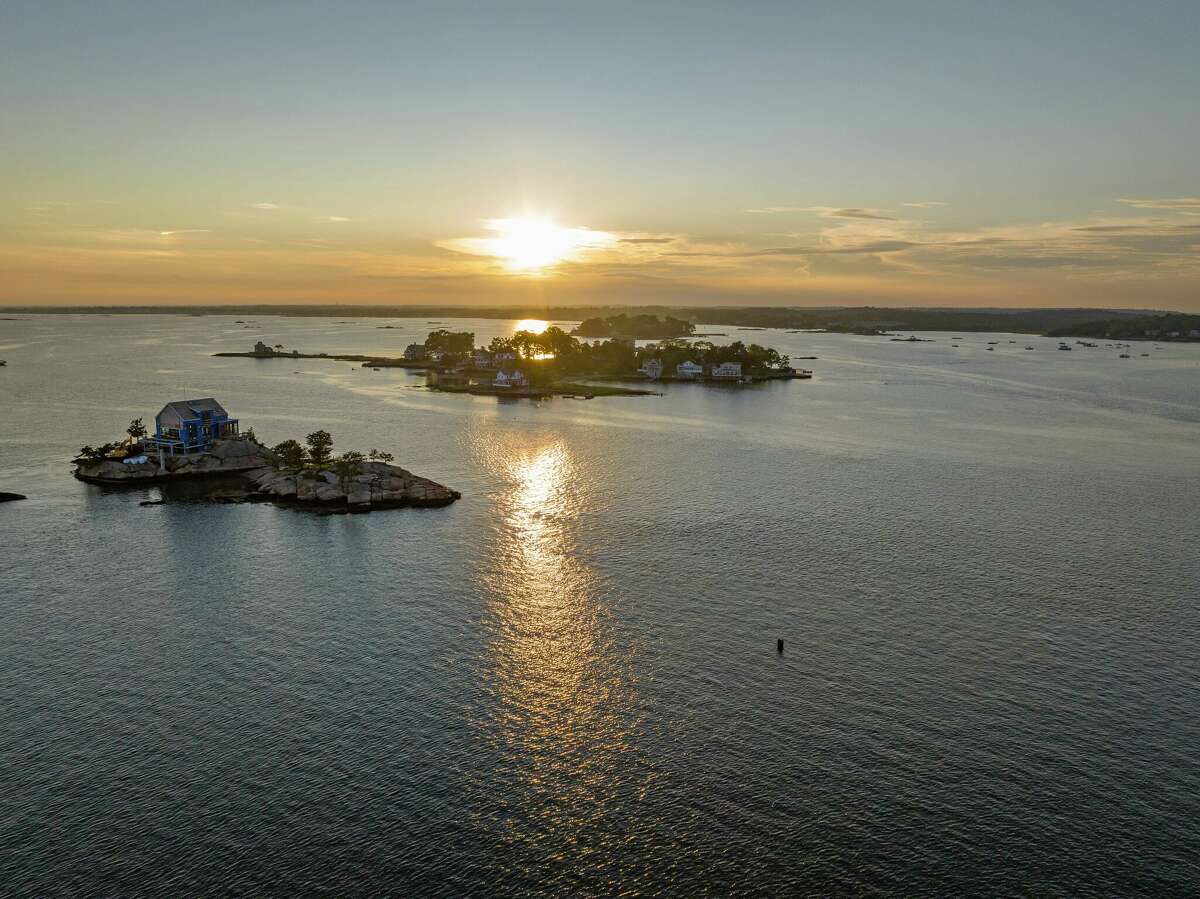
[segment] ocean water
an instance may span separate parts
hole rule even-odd
[[[825,895],[1182,895],[1200,886],[1200,345],[1136,345],[1127,361],[1105,346],[1057,353],[1054,340],[1000,334],[904,345],[880,338],[709,328],[815,359],[813,381],[726,388],[666,385],[663,396],[534,402],[428,394],[420,377],[333,361],[212,359],[260,339],[308,351],[394,353],[435,326],[419,320],[21,315],[0,329],[0,488],[31,496],[0,507],[0,893],[15,895],[393,894],[406,896]],[[407,468],[463,491],[450,508],[322,517],[267,506],[138,505],[158,490],[109,491],[74,481],[67,462],[81,444],[110,440],[169,400],[212,395],[269,443],[327,428],[339,449],[387,449]],[[514,322],[454,320],[486,342]]]

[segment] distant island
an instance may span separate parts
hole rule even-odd
[[[360,513],[383,509],[444,506],[456,501],[462,494],[391,464],[393,455],[377,450],[333,454],[333,438],[323,429],[308,434],[304,444],[289,439],[269,448],[257,440],[252,428],[245,432],[214,398],[168,402],[155,418],[155,433],[149,434],[141,419],[132,420],[122,440],[97,446],[84,446],[74,461],[76,479],[105,486],[158,486],[180,498],[223,503],[265,501],[307,509],[323,514]]]
[[[571,331],[572,336],[590,338],[660,339],[678,338],[691,335],[696,331],[693,322],[669,316],[662,318],[652,314],[632,315],[620,314],[603,318],[597,317],[583,320],[580,325]]]

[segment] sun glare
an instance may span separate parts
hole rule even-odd
[[[488,228],[498,233],[497,237],[485,241],[489,254],[504,259],[511,270],[537,272],[559,263],[577,258],[581,251],[611,245],[615,240],[614,236],[605,232],[590,230],[586,228],[563,228],[546,219],[533,217],[492,220],[487,224]]]
[[[517,322],[514,328],[514,333],[524,331],[534,334],[541,334],[545,332],[549,326],[548,322],[543,320],[525,319]]]

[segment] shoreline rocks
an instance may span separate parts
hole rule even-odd
[[[18,493],[4,492],[0,492],[0,503],[26,500],[27,496]]]
[[[363,513],[375,510],[409,507],[441,507],[461,498],[461,493],[398,467],[381,462],[363,461],[355,473],[342,479],[333,469],[290,470],[282,467],[280,459],[272,451],[249,440],[217,440],[209,452],[166,458],[163,471],[156,460],[127,465],[117,460],[79,461],[74,476],[85,482],[109,486],[163,485],[164,489],[176,484],[187,499],[212,503],[268,502],[314,511],[322,514]],[[207,489],[196,481],[212,481]],[[159,505],[160,500],[140,505]]]
[[[249,472],[247,499],[273,501],[291,505],[312,505],[336,512],[342,506],[346,512],[358,513],[381,509],[408,507],[435,507],[448,505],[461,497],[460,493],[428,479],[417,476],[404,469],[381,462],[368,461],[361,464],[358,472],[343,480],[332,470],[296,471],[272,467]]]

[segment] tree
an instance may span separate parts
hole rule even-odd
[[[334,461],[333,466],[343,490],[345,490],[349,479],[360,472],[365,458],[361,452],[349,451],[340,456]]]
[[[444,352],[462,355],[468,355],[474,351],[474,341],[475,337],[473,332],[451,332],[446,329],[439,329],[430,333],[424,342],[426,350],[440,350]]]
[[[102,461],[110,454],[119,449],[123,449],[122,444],[110,442],[101,445],[97,447],[93,447],[89,445],[85,446],[80,449],[79,456],[89,461],[97,462]]]
[[[537,339],[535,335],[528,331],[523,330],[515,333],[509,340],[512,347],[520,356],[527,357],[531,356],[533,347],[535,347]]]
[[[258,443],[256,435],[253,428],[248,428],[247,430],[241,433],[242,438],[249,441],[254,443]]]
[[[390,463],[394,458],[393,454],[375,449],[371,449],[367,455],[370,460]]]
[[[580,350],[580,343],[563,330],[555,326],[551,326],[538,337],[538,347],[552,354],[557,358],[561,358]]]
[[[137,441],[143,438],[148,434],[142,418],[135,418],[130,423],[127,429],[127,433],[132,441]]]
[[[306,455],[304,447],[297,441],[292,438],[274,446],[272,451],[282,459],[287,467],[293,469],[299,469],[303,467]]]
[[[333,439],[328,431],[319,430],[306,435],[306,441],[310,460],[317,467],[328,463],[332,456]]]
[[[492,353],[507,352],[515,352],[516,349],[511,338],[499,337],[494,337],[489,343],[488,348]]]

